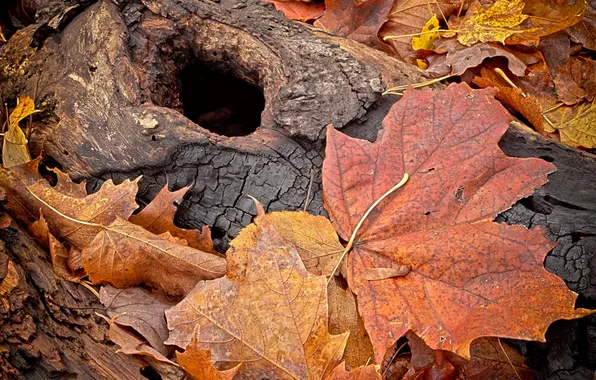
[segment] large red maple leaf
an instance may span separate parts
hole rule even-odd
[[[542,264],[546,254],[555,244],[544,237],[543,229],[494,223],[493,219],[520,198],[528,195],[547,181],[547,175],[555,170],[555,166],[540,159],[506,157],[497,144],[512,118],[494,98],[494,89],[473,90],[465,84],[453,84],[443,91],[409,90],[390,110],[374,143],[348,137],[332,128],[328,128],[326,155],[323,167],[323,182],[325,206],[339,234],[347,240],[368,208],[408,172],[410,181],[379,204],[364,222],[358,233],[348,264],[349,285],[358,297],[359,309],[372,340],[377,361],[381,360],[387,348],[410,329],[420,335],[431,348],[449,350],[468,358],[471,340],[481,336],[495,336],[543,341],[547,327],[553,320],[574,318],[587,314],[587,310],[574,310],[575,294],[569,290],[561,279],[545,270]],[[398,268],[407,264],[411,269],[406,276],[369,282],[364,274],[371,268]]]

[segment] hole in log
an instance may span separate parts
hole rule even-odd
[[[186,67],[179,73],[180,89],[180,98],[184,115],[200,126],[220,135],[230,136],[245,136],[251,134],[260,126],[262,113],[265,106],[265,100],[262,90],[258,87],[233,76],[225,74],[197,62]]]

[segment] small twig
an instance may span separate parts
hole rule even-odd
[[[32,131],[32,125],[33,121],[32,120],[33,115],[32,113],[29,117],[27,133],[27,140],[29,141],[31,137]],[[39,83],[40,76],[38,74],[34,90],[34,94],[33,97],[34,105],[37,100],[38,87]]]
[[[438,29],[429,31],[410,34],[399,35],[395,35],[387,36],[383,37],[383,41],[405,37],[415,37],[428,34],[446,32],[456,33],[459,31],[457,30],[452,30],[446,29],[448,30],[442,29]]]
[[[90,291],[99,299],[100,297],[99,293],[90,285],[86,282],[84,281],[80,281],[79,284],[80,284],[86,288]]]
[[[508,361],[512,368],[519,380],[522,380],[516,369],[508,355],[503,346],[500,338],[497,338],[499,344]]]
[[[314,183],[314,178],[315,170],[313,169],[311,169],[311,174],[308,189],[307,193],[304,207],[303,211],[306,212],[307,210],[308,205],[310,201],[310,197],[313,181]]]
[[[395,359],[400,352],[405,346],[407,343],[408,345],[408,341],[405,341],[400,347],[396,349],[390,358],[381,376],[384,378],[385,377],[390,365]]]
[[[431,85],[432,84],[436,83],[449,78],[454,75],[450,74],[444,76],[427,81],[418,83],[399,86],[397,86],[390,88],[381,94],[383,95],[394,94],[399,91],[402,91],[406,89],[410,86],[413,88],[419,88]]]
[[[331,274],[327,282],[327,286],[330,283],[343,260],[347,254],[352,248],[359,230],[364,222],[368,216],[377,205],[388,196],[395,191],[404,185],[408,181],[409,177],[408,173],[404,173],[403,177],[400,182],[390,189],[373,203],[369,208],[364,214],[356,226],[349,240]]]
[[[512,87],[521,91],[521,95],[524,97],[527,97],[527,95],[512,81],[511,80],[504,72],[503,70],[499,68],[495,68],[494,71],[502,78]]]

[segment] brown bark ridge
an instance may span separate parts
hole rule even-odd
[[[306,208],[312,213],[323,214],[320,173],[324,150],[323,129],[330,123],[353,136],[373,140],[384,116],[396,97],[381,97],[381,92],[389,86],[420,82],[425,79],[416,68],[397,62],[372,49],[286,19],[270,5],[251,0],[9,0],[9,4],[22,3],[38,17],[16,26],[8,43],[0,47],[0,99],[11,102],[20,94],[34,95],[41,114],[37,115],[31,142],[33,153],[51,157],[75,179],[88,179],[90,191],[109,178],[119,181],[141,175],[139,201],[146,204],[166,182],[172,187],[192,186],[178,211],[175,222],[187,228],[209,225],[220,250],[256,215],[248,194],[258,198],[268,211]],[[11,293],[11,307],[0,324],[1,366],[25,378],[44,379],[53,377],[84,378],[180,378],[180,373],[166,373],[154,362],[151,370],[134,358],[118,355],[105,338],[105,327],[87,307],[100,306],[86,289],[55,279],[44,252],[14,225],[0,233],[7,255],[19,269],[24,282]],[[596,242],[596,162],[593,156],[563,147],[520,126],[512,126],[500,144],[507,155],[541,157],[555,163],[559,169],[546,186],[498,217],[501,222],[546,226],[552,238],[562,243],[547,256],[546,265],[582,295],[583,306],[593,306],[596,301]],[[590,317],[577,321],[557,323],[549,332],[548,344],[517,343],[540,378],[587,378],[596,367],[596,321]],[[310,200],[306,200],[310,179],[314,178]]]

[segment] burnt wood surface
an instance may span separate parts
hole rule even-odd
[[[173,188],[192,186],[176,214],[176,224],[190,229],[210,225],[218,248],[224,251],[231,240],[256,214],[248,194],[260,200],[268,211],[304,208],[310,180],[314,179],[307,211],[323,215],[320,174],[324,151],[323,129],[331,123],[352,136],[374,140],[382,119],[397,97],[381,97],[381,92],[389,86],[424,81],[419,70],[388,58],[379,52],[286,19],[270,5],[253,0],[115,0],[87,1],[33,0],[25,2],[38,18],[24,17],[7,44],[0,47],[0,98],[12,103],[20,93],[34,95],[42,113],[36,117],[31,145],[34,153],[49,156],[76,180],[87,179],[91,192],[109,177],[117,182],[142,175],[138,202],[147,204],[167,182]],[[14,225],[0,234],[10,258],[20,267],[29,287],[19,293],[22,300],[0,325],[0,344],[9,345],[0,367],[11,367],[25,378],[38,379],[83,374],[81,378],[140,378],[157,376],[161,367],[148,368],[136,359],[113,353],[116,349],[105,338],[106,326],[86,307],[99,306],[87,289],[53,278],[47,255]],[[496,218],[505,223],[546,226],[550,238],[560,243],[547,257],[545,267],[562,277],[570,288],[580,293],[579,306],[596,307],[596,161],[593,155],[570,149],[538,135],[518,124],[513,124],[499,144],[508,156],[540,157],[554,163],[559,170],[549,176],[549,183]],[[547,343],[514,342],[528,360],[539,379],[593,379],[596,366],[596,318],[587,317],[580,320],[556,322],[549,330]],[[180,378],[180,373],[160,373],[165,378]]]

